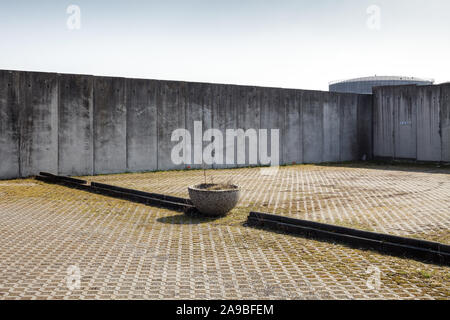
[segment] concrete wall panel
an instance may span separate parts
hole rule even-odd
[[[301,103],[301,93],[297,90],[282,90],[283,99],[285,111],[285,116],[283,138],[282,144],[283,148],[283,164],[298,164],[303,163],[303,156],[302,143],[303,139],[302,134],[302,119],[300,103]]]
[[[197,153],[197,159],[202,159],[203,149],[206,143],[202,142],[195,145],[195,137],[194,126],[195,122],[202,122],[202,132],[200,136],[201,141],[203,141],[203,134],[205,130],[210,127],[210,123],[205,123],[205,118],[207,120],[211,118],[211,110],[204,107],[206,90],[206,84],[198,83],[187,83],[188,98],[186,103],[185,118],[185,126],[190,133],[191,137],[191,164],[187,166],[194,168],[202,168],[207,166],[203,164],[194,163],[194,153]]]
[[[223,153],[223,164],[213,166],[216,168],[221,168],[234,167],[234,165],[226,165],[227,142],[230,144],[230,154],[234,155],[233,159],[236,159],[236,155],[234,149],[231,148],[232,145],[230,141],[226,142],[226,129],[237,129],[237,116],[236,107],[233,101],[233,86],[227,85],[215,85],[215,98],[213,102],[213,110],[212,127],[218,129],[222,132],[223,138],[224,139],[223,144],[224,148]],[[231,149],[233,150],[231,153]]]
[[[331,162],[340,161],[340,122],[339,95],[335,94],[331,94],[325,98],[323,106],[323,139],[324,143],[323,156],[323,162]]]
[[[358,159],[371,159],[373,156],[373,143],[372,139],[373,125],[373,95],[362,95],[358,97],[358,108],[357,113],[358,121]]]
[[[279,89],[271,88],[264,89],[258,88],[258,92],[260,107],[260,124],[259,129],[267,129],[267,148],[268,156],[271,156],[271,149],[275,150],[276,146],[272,146],[271,130],[278,129],[279,131],[279,146],[278,150],[279,156],[279,163],[284,164],[284,147],[283,145],[286,140],[285,123],[285,111],[286,107],[283,95],[283,90]],[[289,143],[295,143],[293,139]],[[261,141],[258,143],[265,143],[265,141]]]
[[[158,133],[158,170],[182,169],[186,166],[183,164],[178,165],[172,162],[171,156],[172,148],[179,142],[172,142],[171,139],[172,132],[177,129],[185,128],[186,96],[188,93],[188,89],[187,84],[183,82],[165,81],[161,81],[157,100],[158,112],[157,110]]]
[[[157,103],[156,99],[159,85],[158,81],[153,80],[131,79],[126,79],[126,85],[127,127],[127,170],[131,172],[148,171],[157,170],[158,153],[157,138]]]
[[[94,171],[96,174],[127,172],[126,128],[127,119],[126,115],[125,94],[125,79],[121,78],[96,77],[94,81]]]
[[[59,142],[58,155],[58,170],[60,174],[67,175],[89,175],[93,174],[94,161],[93,146],[93,76],[67,75],[59,75],[59,125],[58,136]]]
[[[394,124],[395,158],[406,159],[416,159],[417,155],[416,149],[417,141],[417,106],[415,96],[414,98],[415,87],[409,87],[408,86],[395,88],[393,91],[395,103],[393,104],[394,108]]]
[[[237,109],[237,128],[245,131],[249,129],[254,129],[258,131],[261,125],[261,119],[260,115],[262,106],[260,101],[261,97],[261,93],[260,88],[245,86],[236,86],[237,91],[235,96],[235,100]],[[246,166],[250,165],[250,153],[249,155],[250,147],[250,140],[246,138],[245,164],[237,165],[239,167]],[[256,141],[256,149],[258,147]],[[236,142],[237,145],[237,139]]]
[[[394,113],[392,88],[388,87],[383,88],[375,88],[374,105],[373,127],[374,157],[393,158],[394,156]]]
[[[442,154],[441,149],[440,122],[440,86],[424,86],[422,87],[417,87],[417,160],[422,161],[441,161]]]
[[[303,157],[304,163],[319,163],[323,162],[323,94],[315,91],[305,91],[302,96],[302,100],[301,104],[302,108],[303,146]]]
[[[6,179],[20,177],[19,156],[19,150],[20,138],[18,124],[19,94],[19,73],[10,71],[0,71],[0,179]]]
[[[440,109],[441,131],[441,141],[442,157],[442,161],[446,162],[450,162],[450,85],[442,85],[441,88]]]
[[[129,79],[117,78],[6,71],[0,74],[0,115],[0,152],[3,160],[0,167],[0,178],[35,175],[41,170],[70,175],[103,174],[130,171],[181,169],[189,165],[175,165],[171,158],[172,149],[177,142],[171,142],[172,131],[187,128],[191,134],[191,167],[202,167],[192,163],[194,159],[194,121],[203,121],[202,133],[210,128],[219,128],[226,139],[226,129],[280,129],[279,155],[281,164],[308,163],[343,160],[356,160],[371,147],[371,100],[366,96],[286,89],[184,82]],[[386,144],[390,146],[394,143],[385,138],[390,135],[384,127],[392,125],[392,118],[385,121],[387,113],[392,112],[388,92],[375,109],[374,117],[380,125],[374,129],[378,136],[374,149],[386,155]],[[447,126],[445,109],[442,114],[442,129]],[[247,140],[246,163],[242,166],[251,164]],[[202,142],[200,154],[209,142]],[[234,163],[237,163],[235,140]],[[269,134],[268,149],[272,148]],[[441,155],[447,155],[444,146]],[[235,167],[225,164],[217,167]]]
[[[53,173],[58,173],[58,75],[49,73],[24,72],[20,74],[20,101],[19,116],[20,144],[20,161],[21,173],[23,177],[36,175],[41,171],[47,171]]]
[[[350,161],[358,158],[358,142],[357,135],[358,131],[357,120],[357,105],[358,101],[357,96],[349,94],[345,94],[340,96],[339,102],[340,120],[340,161]]]

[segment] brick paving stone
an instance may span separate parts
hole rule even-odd
[[[237,208],[227,217],[216,219],[202,219],[171,211],[27,179],[0,182],[0,299],[254,299],[450,299],[450,268],[376,253],[269,231],[244,227],[248,210],[252,209],[406,235],[435,239],[448,243],[450,209],[450,173],[443,168],[362,165],[344,166],[302,166],[282,167],[275,176],[262,176],[259,168],[207,171],[208,178],[218,182],[232,180],[243,187],[242,198]],[[89,179],[148,191],[187,196],[186,187],[203,181],[203,171],[187,171],[97,176]],[[71,265],[79,268],[81,279],[79,288],[68,288],[68,269]],[[376,288],[368,286],[371,267],[380,270],[380,287]]]

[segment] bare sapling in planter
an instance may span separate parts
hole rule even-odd
[[[213,178],[211,175],[211,182],[207,184],[206,169],[205,164],[203,164],[204,183],[198,185],[192,186],[188,188],[190,199],[199,212],[208,216],[221,216],[225,215],[235,207],[239,199],[240,193],[239,187],[231,183],[231,181],[224,183],[213,183]]]

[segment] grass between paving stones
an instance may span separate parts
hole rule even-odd
[[[392,204],[366,208],[370,213],[363,223],[348,221],[337,218],[332,221],[328,219],[323,219],[318,214],[314,218],[308,217],[308,212],[319,212],[322,208],[326,208],[328,201],[335,199],[340,196],[339,193],[329,193],[309,194],[298,190],[295,194],[296,199],[294,203],[280,201],[275,208],[267,202],[245,204],[244,206],[250,210],[290,216],[302,219],[308,219],[323,223],[327,223],[364,230],[389,233],[389,231],[382,231],[378,226],[378,222],[372,213],[380,210],[388,212],[394,209]],[[167,193],[174,196],[187,197],[187,186],[204,182],[202,169],[189,169],[185,170],[165,171],[128,174],[105,175],[92,177],[82,177],[80,178],[151,192],[158,192],[159,188],[168,184],[176,183]],[[297,170],[310,172],[324,170],[353,170],[357,168],[391,170],[398,170],[402,171],[409,170],[421,172],[426,171],[432,173],[450,173],[450,166],[431,164],[423,164],[371,161],[365,162],[349,162],[314,165],[305,164],[286,166],[282,166],[279,170]],[[239,170],[248,170],[247,168],[236,168],[232,169],[207,169],[208,175],[214,177],[214,181],[219,183],[227,182],[231,179],[246,179],[247,175],[239,176]],[[404,236],[445,243],[450,243],[450,232],[438,230],[434,232],[430,231],[426,233],[409,233]],[[362,188],[347,186],[341,190],[346,193],[357,192]],[[391,194],[388,189],[381,192],[388,194],[381,197],[383,198],[406,195],[408,193],[398,194]],[[364,187],[364,191],[376,192],[380,190]],[[277,188],[283,183],[279,181],[272,185]],[[407,210],[397,205],[394,210]],[[249,170],[260,170],[257,167]],[[239,180],[232,183],[239,184]],[[339,185],[332,188],[341,188]],[[182,183],[183,187],[176,185]],[[247,193],[250,190],[242,190]],[[293,204],[296,208],[292,209]]]
[[[187,237],[186,232],[192,226],[196,227],[193,250],[197,251],[201,250],[201,236],[208,243],[213,243],[219,255],[232,248],[242,251],[263,251],[269,256],[276,254],[282,257],[280,261],[286,268],[290,265],[311,265],[318,273],[327,272],[339,279],[350,279],[361,282],[366,280],[365,268],[371,265],[379,266],[381,272],[382,292],[398,292],[399,286],[419,290],[421,295],[426,294],[439,299],[450,299],[450,271],[448,267],[426,264],[417,261],[384,255],[369,251],[347,248],[349,247],[299,237],[282,233],[243,227],[249,211],[247,207],[237,207],[227,216],[214,219],[180,213],[162,209],[150,208],[149,217],[144,221],[136,221],[132,213],[134,208],[149,209],[143,205],[55,185],[51,185],[29,179],[3,182],[0,184],[3,195],[1,202],[9,203],[22,199],[56,202],[71,202],[78,206],[85,216],[110,215],[115,219],[114,225],[119,224],[121,228],[128,228],[135,224],[149,231],[165,230],[169,224],[178,231],[180,237]],[[58,214],[73,214],[58,212],[58,206],[53,206],[51,210]],[[210,230],[217,231],[210,237]],[[151,216],[156,213],[156,217]]]

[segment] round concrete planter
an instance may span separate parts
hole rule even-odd
[[[191,200],[194,205],[202,214],[210,216],[220,216],[224,215],[234,208],[237,203],[239,199],[240,191],[237,186],[232,186],[236,189],[218,190],[206,190],[203,185],[196,185],[188,188],[189,194]]]

